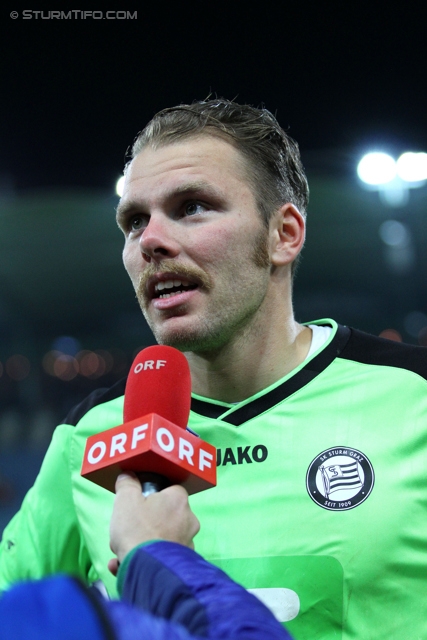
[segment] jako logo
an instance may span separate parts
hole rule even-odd
[[[232,448],[227,447],[224,451],[221,449],[217,449],[217,466],[225,466],[229,463],[233,465],[238,464],[257,462],[264,462],[268,456],[267,446],[259,444],[251,448],[251,446],[241,447],[237,447],[237,452],[234,452]]]

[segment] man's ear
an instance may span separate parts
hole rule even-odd
[[[281,206],[279,210],[275,213],[270,222],[271,263],[276,266],[282,266],[292,263],[296,258],[302,249],[305,239],[305,221],[304,217],[296,207],[292,203],[288,203]]]

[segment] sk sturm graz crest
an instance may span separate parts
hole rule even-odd
[[[344,447],[335,447],[326,450],[319,454],[311,463],[307,471],[306,484],[308,493],[315,503],[326,509],[338,511],[351,509],[362,503],[371,493],[374,483],[374,471],[368,458],[362,453],[354,448]]]

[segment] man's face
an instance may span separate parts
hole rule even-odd
[[[244,161],[240,153],[230,144],[220,139],[205,135],[155,149],[147,147],[135,157],[127,170],[123,196],[118,208],[117,220],[125,235],[124,263],[134,286],[145,317],[159,343],[174,346],[184,351],[207,352],[220,349],[261,314],[270,279],[270,264],[268,252],[268,231],[262,223],[245,171]]]

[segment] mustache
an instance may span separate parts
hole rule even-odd
[[[139,300],[148,300],[147,293],[147,285],[149,280],[153,277],[161,275],[174,275],[198,284],[202,288],[207,291],[211,290],[213,286],[212,278],[202,270],[197,267],[187,265],[174,262],[165,262],[167,263],[148,264],[140,275],[136,290],[136,293]]]

